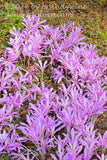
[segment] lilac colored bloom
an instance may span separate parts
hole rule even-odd
[[[23,39],[19,36],[15,36],[15,38],[14,39],[10,38],[10,40],[9,44],[13,46],[13,48],[7,47],[7,50],[9,55],[7,56],[12,57],[17,59],[20,55],[21,53],[20,48],[23,42]]]
[[[107,148],[107,131],[105,131],[102,137],[100,133],[98,133],[99,135],[98,145],[100,146],[104,146],[102,147]]]
[[[98,160],[106,160],[107,158],[107,156],[104,155],[104,153],[102,153],[101,158],[97,153],[97,157],[100,159]]]
[[[1,65],[0,66],[0,75],[2,73],[2,69],[3,69]]]
[[[60,54],[62,50],[62,46],[58,46],[58,45],[57,43],[57,47],[53,47],[55,46],[51,45],[51,54],[49,56],[51,60],[50,62],[51,66],[54,62],[54,60],[59,60],[60,58]]]
[[[84,133],[85,137],[84,135],[84,140],[82,139],[80,140],[82,144],[85,148],[84,149],[84,159],[89,160],[87,159],[91,159],[93,155],[94,155],[96,150],[98,147],[97,143],[98,137],[95,136],[95,134],[97,130],[92,130],[94,129],[94,125],[92,124],[88,124],[90,125],[86,125],[84,129]]]
[[[56,84],[56,82],[59,83],[61,82],[63,77],[64,77],[63,74],[63,68],[58,67],[57,69],[55,68],[50,69],[52,70],[52,73],[51,78],[53,78],[55,82]]]
[[[20,142],[17,142],[18,135],[14,129],[12,132],[11,128],[7,134],[5,129],[4,131],[3,129],[3,133],[0,133],[0,154],[5,153],[5,152],[9,154],[14,151],[16,151],[17,148],[22,148],[20,146]]]
[[[43,116],[39,117],[33,116],[31,117],[27,115],[27,119],[28,125],[23,123],[22,122],[20,127],[19,127],[26,136],[26,137],[21,139],[26,140],[31,140],[35,145],[39,145],[39,148],[37,148],[37,152],[38,151],[42,149],[45,155],[46,153],[46,148],[49,147],[54,147],[53,142],[54,137],[53,139],[52,137],[50,140],[50,136],[56,132],[58,131],[58,128],[55,132],[54,130],[56,129],[52,127],[54,126],[56,127],[60,125],[58,122],[58,124],[54,124],[56,123],[54,120],[54,119],[46,117],[44,118]],[[62,128],[64,127],[60,127],[60,129]]]
[[[46,22],[46,20],[40,22],[40,18],[37,17],[37,16],[30,16],[30,15],[27,15],[27,17],[25,18],[23,17],[23,21],[24,23],[23,24],[26,28],[28,28],[29,30],[32,30],[41,26],[42,23]],[[32,28],[33,25],[33,28]],[[35,22],[36,22],[36,23]],[[35,24],[34,23],[35,23]]]
[[[0,77],[0,82],[1,86],[0,87],[0,91],[3,90],[5,90],[7,88],[11,88],[11,87],[7,85],[11,77],[10,73],[9,75],[6,75],[6,71],[3,71],[1,76]]]
[[[42,66],[42,64],[41,60],[37,60],[39,61],[39,64],[35,63],[35,65],[39,67],[42,72],[44,71],[44,70],[48,65],[47,66],[47,62],[46,60]]]
[[[64,33],[64,37],[67,37],[67,32],[69,29],[69,25],[68,27],[66,23],[65,22],[62,26],[61,24],[61,28]]]
[[[27,83],[27,78],[23,76],[18,77],[20,76],[16,77],[13,77],[11,81],[12,81],[13,85],[15,85],[20,92],[21,87],[22,88],[25,90],[27,89],[25,86],[26,81]]]
[[[11,154],[14,155],[11,157],[16,159],[17,157],[17,160],[23,159],[24,160],[34,160],[36,158],[36,154],[34,155],[33,156],[31,151],[31,154],[29,153],[30,151],[28,149],[27,152],[27,156],[23,154],[25,153],[17,153],[19,154],[15,153]],[[32,155],[32,158],[30,158],[31,156]],[[38,158],[37,157],[37,159],[38,159]]]
[[[83,143],[81,146],[80,142],[81,136],[82,135],[81,132],[79,134],[78,132],[76,133],[73,127],[71,130],[71,133],[69,138],[68,135],[65,135],[65,138],[68,143],[67,144],[66,151],[67,149],[68,156],[69,154],[71,158],[72,157],[73,160],[77,157],[82,150],[83,148]]]
[[[38,79],[36,75],[37,73],[34,72],[34,69],[36,69],[36,67],[32,66],[27,72],[25,75],[25,76],[28,80],[27,79],[28,83],[32,84],[32,81],[37,80],[38,82]]]
[[[15,27],[14,25],[13,29],[10,30],[10,32],[13,36],[17,36],[20,35],[20,29],[21,28],[17,29]]]
[[[63,37],[61,32],[58,26],[57,28],[53,29],[52,28],[50,33],[52,40],[57,41],[57,40],[61,40]]]
[[[63,124],[65,124],[66,127],[67,125],[67,132],[69,132],[71,128],[73,119],[74,117],[74,113],[72,108],[71,107],[67,107],[65,110],[65,108],[57,114],[58,119],[60,119],[61,120]]]
[[[10,120],[11,123],[13,118],[13,117],[17,117],[17,112],[13,112],[13,106],[8,106],[7,108],[5,104],[0,110],[0,123],[1,123],[5,120]]]
[[[33,34],[31,37],[31,35],[27,38],[30,40],[24,42],[26,43],[23,44],[23,48],[22,51],[24,56],[27,56],[31,58],[36,57],[38,58],[41,57],[40,52],[42,51],[41,47],[43,44],[43,39],[44,39],[40,34],[36,32],[34,36]]]

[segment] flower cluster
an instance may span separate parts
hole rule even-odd
[[[101,57],[98,56],[94,46],[81,42],[84,38],[80,26],[76,26],[72,23],[61,25],[56,28],[44,24],[45,21],[40,21],[40,19],[35,16],[28,16],[25,19],[23,16],[23,25],[25,26],[24,30],[16,29],[10,30],[11,36],[9,43],[11,45],[5,49],[4,56],[0,58],[0,137],[0,155],[6,154],[11,158],[20,160],[24,159],[31,160],[29,159],[45,160],[48,154],[54,160],[86,160],[97,159],[104,160],[104,151],[107,147],[107,132],[106,130],[103,136],[98,132],[99,131],[94,129],[94,125],[97,115],[107,111],[106,100],[106,85],[107,81],[106,72],[107,58],[103,56]],[[51,80],[50,85],[48,79],[46,82],[46,77]],[[102,153],[97,152],[102,148]]]

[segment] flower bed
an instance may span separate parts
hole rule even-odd
[[[79,160],[104,159],[104,154],[107,147],[107,130],[102,137],[98,130],[94,130],[94,124],[98,115],[107,111],[106,100],[106,85],[107,81],[106,72],[107,58],[103,56],[101,57],[98,56],[94,46],[88,44],[82,41],[84,38],[81,30],[81,26],[74,26],[74,23],[63,24],[56,28],[44,24],[45,21],[40,21],[38,17],[28,15],[26,19],[23,16],[23,25],[25,26],[24,30],[14,28],[10,30],[11,36],[9,43],[12,47],[7,47],[4,53],[4,56],[0,58],[0,75],[1,73],[0,82],[1,86],[0,89],[1,93],[0,102],[0,152],[1,156],[5,154],[11,159],[39,159],[46,160],[48,155],[55,160]],[[102,153],[97,152],[102,148]]]

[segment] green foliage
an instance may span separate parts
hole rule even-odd
[[[107,31],[106,33],[102,31],[99,31],[99,33],[102,39],[106,42],[107,42]]]
[[[2,155],[2,158],[1,156],[0,160],[8,160],[8,156],[6,155]]]
[[[1,16],[0,20],[0,24],[1,22],[2,24],[0,27],[0,38],[1,36],[0,41],[0,48],[1,50],[5,48],[7,45],[8,37],[7,35],[9,34],[9,30],[13,28],[14,25],[16,28],[21,28],[23,27],[21,21],[22,23],[22,17],[16,13],[16,12],[15,8],[16,10],[16,6],[18,10],[18,7],[11,3],[5,2],[0,11],[0,18]]]

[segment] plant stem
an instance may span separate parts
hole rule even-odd
[[[43,80],[43,69],[42,72],[41,83]]]
[[[92,120],[90,120],[94,123],[92,124],[95,124],[95,122],[97,119],[98,115],[93,115],[92,118]]]
[[[45,156],[43,151],[43,149],[41,153],[42,159],[43,160],[45,160]]]

